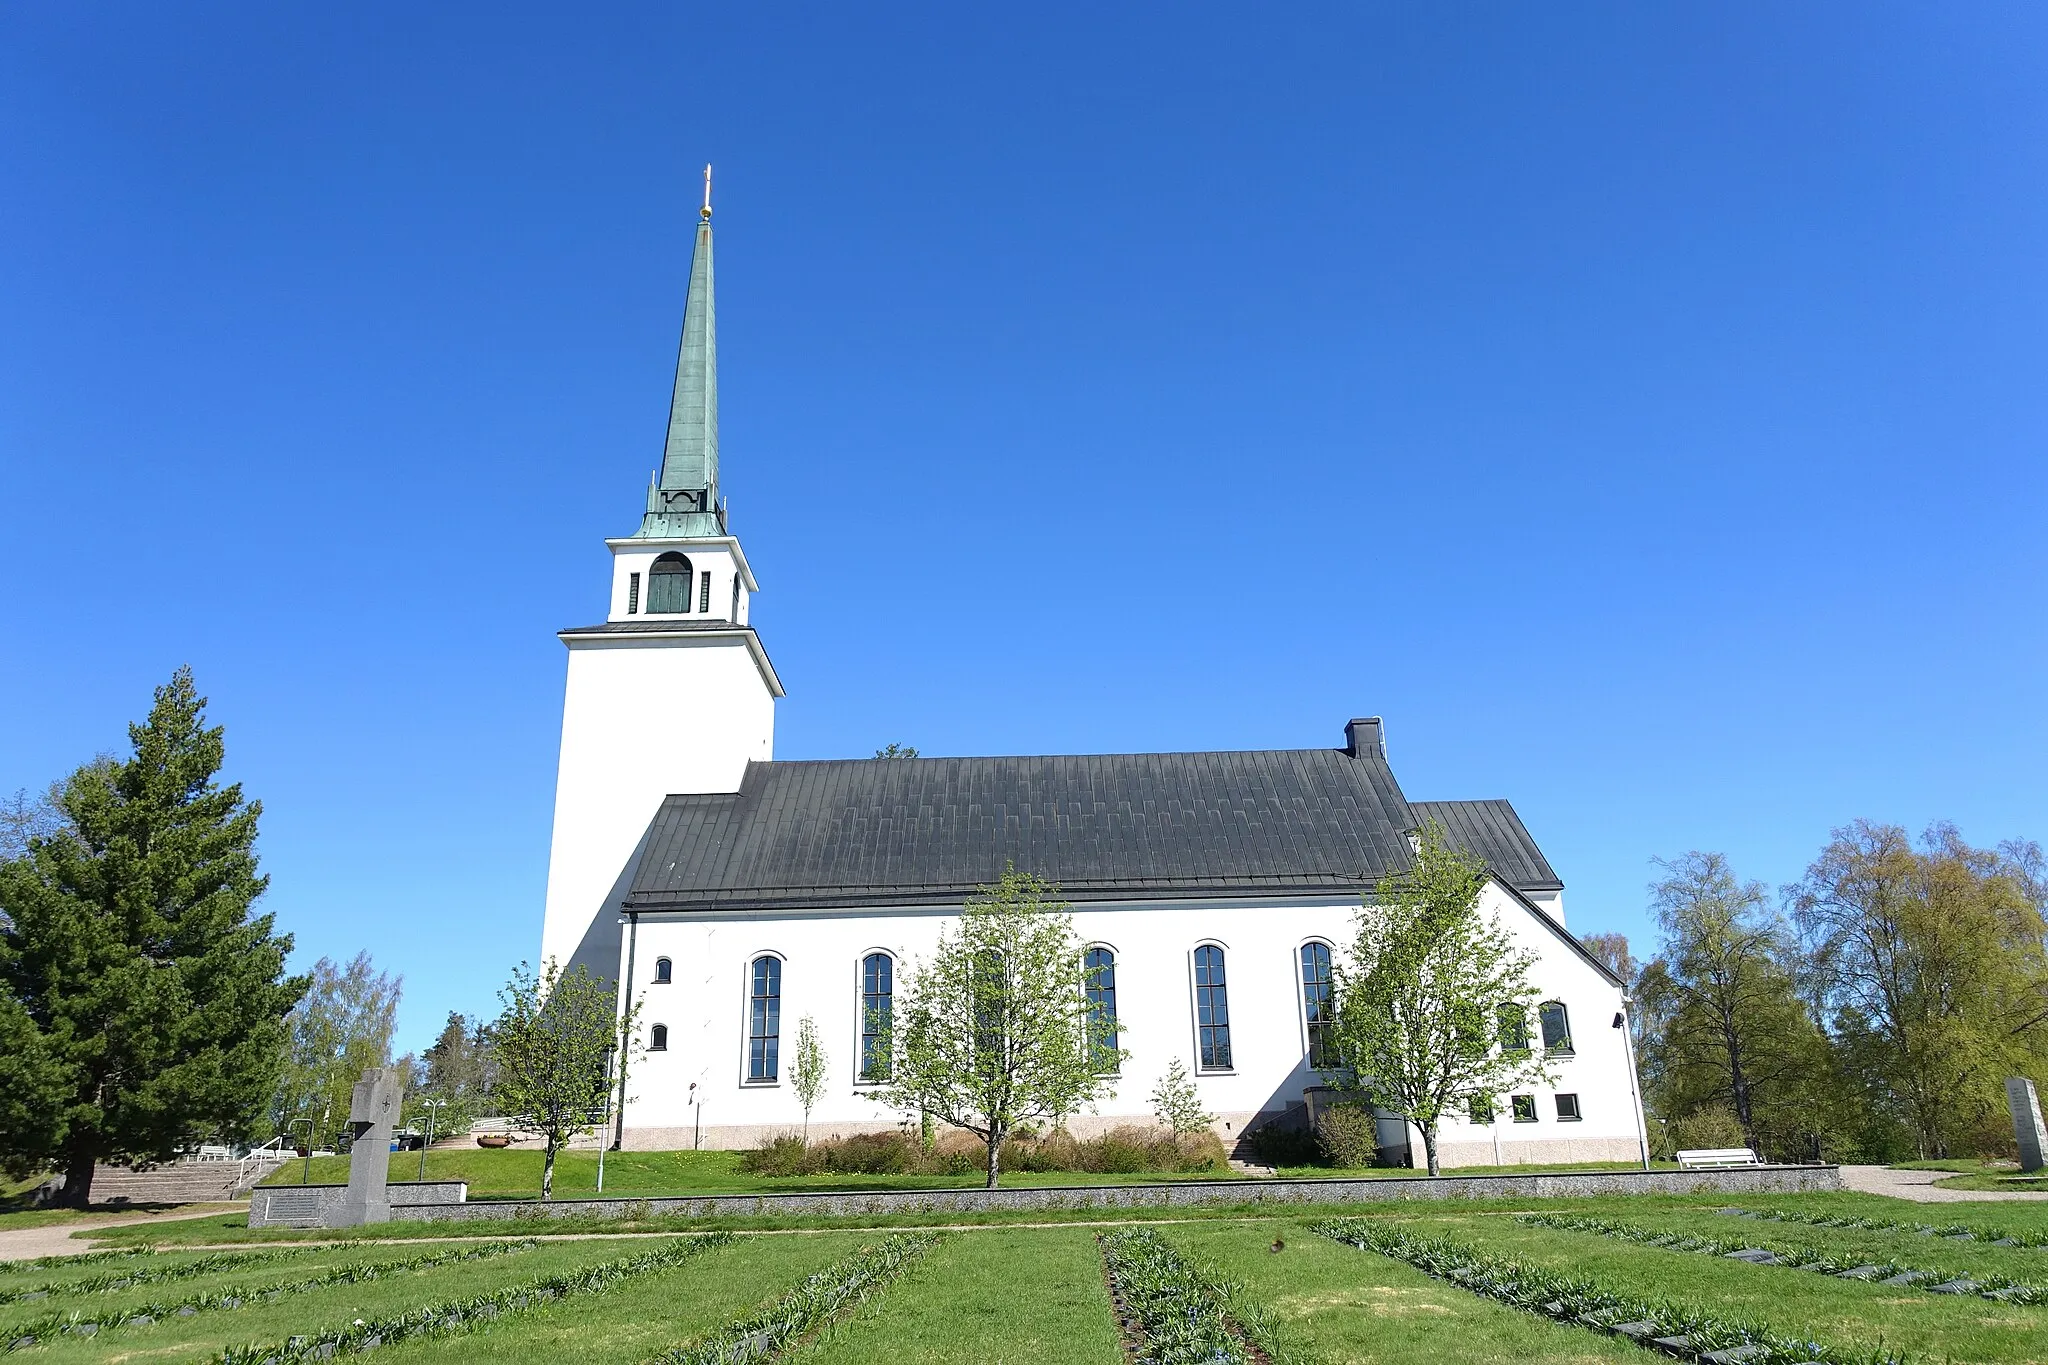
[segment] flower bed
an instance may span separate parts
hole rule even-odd
[[[333,1268],[318,1274],[273,1284],[216,1290],[173,1301],[123,1305],[92,1314],[78,1312],[58,1313],[6,1330],[10,1352],[63,1333],[91,1335],[104,1328],[123,1325],[144,1326],[166,1317],[189,1317],[201,1312],[239,1309],[257,1301],[272,1301],[283,1296],[332,1286],[374,1280],[385,1274],[421,1270],[454,1263],[485,1259],[531,1250],[540,1245],[535,1239],[486,1243],[480,1246],[422,1254],[406,1258]]]
[[[794,1290],[760,1313],[734,1322],[702,1342],[661,1353],[650,1360],[649,1365],[717,1365],[770,1358],[788,1349],[838,1314],[883,1288],[940,1241],[936,1233],[901,1234],[859,1251],[807,1277]]]
[[[1130,1357],[1159,1365],[1256,1365],[1288,1359],[1264,1314],[1236,1304],[1230,1287],[1205,1278],[1152,1228],[1135,1228],[1098,1235],[1115,1311]]]
[[[42,1269],[71,1268],[126,1259],[139,1260],[157,1254],[152,1246],[130,1249],[114,1249],[58,1254],[25,1260],[7,1262],[0,1266],[0,1271],[11,1272]]]
[[[0,1305],[61,1295],[91,1294],[113,1292],[139,1285],[251,1267],[307,1255],[306,1249],[294,1248],[282,1251],[233,1252],[207,1255],[189,1261],[152,1267],[140,1266],[130,1270],[110,1270],[94,1276],[67,1282],[48,1282],[16,1289],[0,1289]]]
[[[1722,1215],[1840,1229],[1853,1229],[1881,1232],[1907,1232],[1959,1241],[1974,1241],[1997,1247],[2034,1248],[2048,1246],[2048,1231],[2012,1230],[1956,1223],[1930,1225],[1891,1219],[1860,1217],[1768,1208],[1729,1207],[1715,1210]]]
[[[732,1233],[717,1232],[680,1239],[643,1254],[567,1272],[538,1277],[491,1292],[414,1309],[374,1321],[358,1320],[342,1330],[290,1337],[284,1342],[229,1348],[213,1359],[213,1365],[288,1365],[370,1350],[416,1337],[457,1332],[572,1295],[603,1292],[637,1276],[675,1266],[704,1251],[732,1242]]]
[[[1895,1353],[1853,1349],[1785,1336],[1759,1324],[1733,1321],[1672,1300],[1651,1301],[1605,1289],[1590,1279],[1490,1254],[1440,1238],[1422,1236],[1368,1219],[1338,1219],[1313,1224],[1315,1231],[1334,1240],[1401,1261],[1478,1294],[1542,1316],[1624,1338],[1676,1357],[1717,1365],[1902,1365],[1905,1358]]]
[[[1814,1271],[1853,1281],[1881,1283],[1889,1287],[1909,1286],[1934,1293],[1975,1295],[2000,1301],[2027,1304],[2048,1303],[2048,1286],[2032,1284],[2001,1275],[1957,1276],[1904,1264],[1890,1259],[1874,1262],[1858,1257],[1839,1256],[1780,1242],[1723,1239],[1703,1235],[1670,1233],[1612,1219],[1558,1214],[1523,1214],[1517,1220],[1532,1226],[1595,1233],[1662,1249],[1720,1256],[1753,1264]]]

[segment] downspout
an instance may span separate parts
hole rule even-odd
[[[623,1133],[626,1099],[628,1041],[624,1035],[624,1021],[636,963],[638,913],[629,910],[625,922],[627,926],[624,973],[620,982],[615,1029],[617,1072],[617,1097],[611,1147],[623,1151]]]
[[[1623,1008],[1618,1016],[1624,1037],[1624,1044],[1631,1087],[1631,1095],[1637,1126],[1641,1166],[1646,1172],[1652,1168],[1647,1142],[1646,1120],[1638,1088],[1638,1075],[1632,1039],[1633,1030],[1629,1010],[1634,1002],[1625,992],[1621,998]]]

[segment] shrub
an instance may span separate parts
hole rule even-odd
[[[827,1173],[968,1175],[980,1170],[986,1151],[971,1134],[952,1132],[939,1137],[928,1154],[917,1136],[893,1130],[808,1142],[793,1133],[773,1136],[741,1155],[740,1168],[749,1173],[782,1177]],[[1063,1129],[1042,1135],[1029,1132],[1005,1141],[1000,1155],[1004,1170],[1117,1174],[1219,1170],[1227,1166],[1227,1154],[1218,1136],[1207,1130],[1178,1137],[1164,1129],[1127,1125],[1084,1141]]]
[[[1320,1164],[1325,1157],[1316,1132],[1309,1127],[1292,1124],[1270,1122],[1251,1130],[1245,1135],[1244,1144],[1251,1156],[1262,1164],[1275,1167],[1296,1167]]]
[[[1334,1167],[1350,1169],[1361,1168],[1374,1164],[1378,1151],[1376,1120],[1371,1109],[1363,1104],[1343,1102],[1329,1105],[1318,1114],[1314,1128],[1316,1141],[1326,1163]]]
[[[1694,1150],[1745,1147],[1748,1142],[1733,1109],[1718,1106],[1701,1109],[1673,1121],[1669,1127],[1674,1150]]]

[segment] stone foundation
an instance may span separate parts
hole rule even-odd
[[[251,1190],[250,1227],[320,1228],[337,1225],[333,1220],[340,1214],[347,1185],[258,1185]],[[444,1208],[465,1206],[467,1196],[466,1181],[390,1183],[385,1188],[393,1219],[444,1216],[421,1214],[418,1210],[424,1206]]]

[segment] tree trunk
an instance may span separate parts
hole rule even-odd
[[[557,1152],[557,1140],[551,1132],[547,1137],[541,1193],[540,1197],[544,1201],[551,1201],[552,1183]]]
[[[1427,1174],[1432,1177],[1440,1175],[1440,1168],[1437,1144],[1436,1127],[1434,1123],[1427,1125],[1418,1125],[1423,1136],[1426,1156]]]
[[[1006,1132],[992,1130],[987,1142],[986,1181],[985,1189],[997,1189],[1000,1163],[999,1154],[1001,1144],[1006,1136]]]
[[[65,1153],[64,1186],[52,1201],[56,1206],[82,1209],[89,1207],[97,1154],[87,1146],[81,1144],[70,1148]]]

